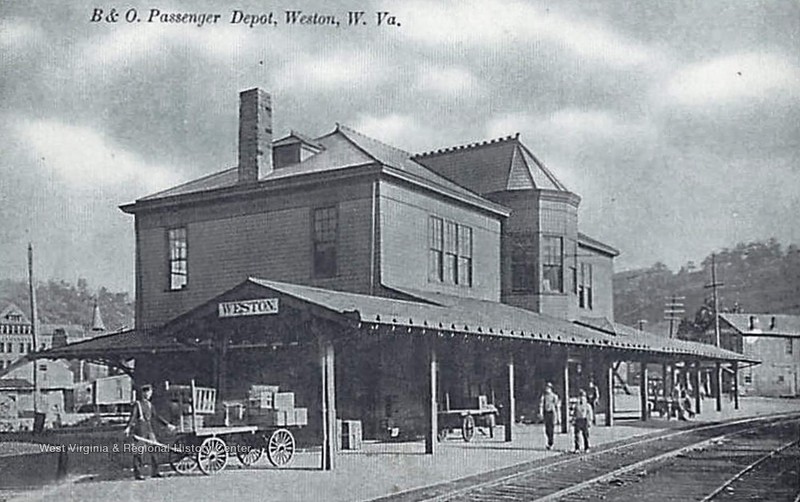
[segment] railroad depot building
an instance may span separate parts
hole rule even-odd
[[[336,418],[362,421],[366,438],[380,438],[389,433],[426,438],[426,452],[434,452],[438,413],[450,408],[475,407],[481,398],[499,407],[501,424],[533,415],[546,380],[554,383],[560,395],[575,396],[593,375],[604,397],[603,410],[612,406],[613,393],[608,391],[616,361],[647,361],[675,365],[689,372],[748,360],[742,355],[704,345],[635,332],[614,324],[612,278],[615,249],[578,231],[579,196],[569,191],[515,135],[485,142],[414,155],[382,143],[343,125],[316,139],[294,132],[277,140],[273,136],[271,96],[253,88],[240,94],[239,165],[123,205],[122,210],[134,216],[136,235],[136,330],[63,347],[50,353],[101,360],[129,368],[138,382],[196,382],[218,388],[220,401],[242,399],[251,384],[273,384],[294,392],[299,406],[309,407],[309,431],[324,442],[323,465],[331,468]],[[505,427],[505,439],[512,440],[513,427]]]

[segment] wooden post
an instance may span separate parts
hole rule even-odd
[[[606,407],[605,425],[610,427],[614,425],[614,418],[613,414],[614,408],[614,371],[613,362],[610,362],[606,370],[606,376],[607,388],[605,394],[605,409]]]
[[[435,343],[435,339],[432,338],[428,340],[427,347],[428,351],[429,381],[427,386],[426,399],[427,403],[425,409],[427,428],[425,436],[425,454],[435,454],[437,440],[438,426],[437,385],[437,360]]]
[[[226,377],[227,369],[227,358],[229,339],[227,332],[220,333],[216,339],[219,345],[216,347],[215,354],[218,359],[216,366],[217,376],[216,374],[217,400],[218,404],[223,401],[227,383]]]
[[[320,338],[320,358],[322,381],[321,401],[323,438],[321,466],[322,470],[333,470],[335,465],[336,445],[336,435],[337,431],[336,423],[335,388],[334,347],[331,340],[324,338]]]
[[[722,368],[720,362],[715,362],[714,388],[714,392],[716,401],[716,411],[722,411]]]
[[[640,393],[641,415],[641,420],[646,422],[649,418],[649,407],[648,409],[649,402],[648,373],[647,362],[640,362]]]
[[[671,388],[669,379],[667,377],[673,373],[669,370],[669,366],[664,362],[662,365],[662,385],[663,391],[664,405],[666,409],[666,419],[670,421],[671,415],[671,407],[669,404],[669,398],[671,394],[669,389]],[[659,396],[654,396],[657,400]]]
[[[739,410],[739,374],[738,361],[734,361],[732,364],[733,374],[733,384],[732,388],[734,400],[734,409]]]
[[[562,381],[562,385],[563,393],[560,420],[561,418],[561,433],[568,433],[569,405],[570,388],[569,385],[569,362],[568,351],[565,351],[563,362]]]
[[[699,362],[694,364],[694,371],[693,373],[694,379],[693,387],[694,385],[695,413],[699,415],[701,412],[701,384],[702,386],[701,377],[701,367]]]
[[[507,378],[508,387],[506,396],[505,409],[506,420],[505,423],[505,442],[511,442],[513,438],[513,429],[515,417],[515,395],[514,362],[513,353],[509,353],[507,366],[508,372],[508,380]]]

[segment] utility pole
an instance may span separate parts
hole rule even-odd
[[[716,274],[715,253],[712,253],[712,282],[704,287],[707,289],[711,287],[713,296],[714,312],[715,343],[715,347],[720,347],[720,335],[719,312],[719,301],[718,288],[725,284],[717,282]]]
[[[685,311],[685,306],[684,304],[685,296],[674,296],[669,297],[665,306],[665,319],[669,321],[669,338],[673,338],[674,328],[674,321],[680,321]]]
[[[30,297],[31,326],[32,350],[35,354],[38,349],[37,342],[38,318],[33,269],[33,250],[32,243],[29,243],[28,250],[29,293]],[[34,416],[38,415],[38,403],[40,395],[38,376],[37,360],[33,358],[33,377],[34,391],[33,400]]]

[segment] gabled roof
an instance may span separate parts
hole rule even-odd
[[[761,362],[739,353],[716,347],[712,345],[661,336],[634,328],[620,323],[613,322],[606,318],[588,318],[582,317],[576,324],[614,335],[624,346],[645,346],[653,352],[685,354],[714,359],[755,363]]]
[[[259,179],[259,186],[267,186],[273,181],[323,173],[341,172],[346,169],[371,165],[380,166],[383,173],[399,178],[416,185],[431,189],[504,216],[508,215],[508,210],[497,204],[490,201],[436,173],[412,159],[410,153],[383,143],[338,123],[333,132],[311,141],[320,147],[320,152],[300,162],[273,170]],[[231,168],[139,199],[137,202],[146,202],[164,198],[212,191],[236,186],[238,178],[237,168]],[[131,206],[125,205],[122,209],[126,210]]]
[[[156,352],[169,352],[189,350],[187,346],[171,338],[161,336],[156,331],[130,330],[122,332],[99,336],[94,338],[35,353],[36,358],[62,359],[102,357],[110,353],[129,358],[139,355],[148,354]]]
[[[700,343],[665,338],[647,333],[642,333],[624,325],[613,323],[614,331],[609,333],[602,322],[599,328],[583,323],[573,323],[501,303],[404,289],[400,292],[419,298],[419,302],[371,296],[266,280],[250,278],[248,282],[301,299],[367,324],[449,331],[462,334],[498,338],[510,338],[538,342],[620,349],[646,353],[693,356],[728,361],[732,360],[756,362],[740,354]]]
[[[23,311],[16,305],[10,302],[0,313],[0,324],[13,325],[30,325],[31,323],[29,319]],[[20,316],[20,320],[10,320],[8,317],[11,316]]]
[[[753,336],[759,336],[800,337],[800,316],[796,315],[774,314],[732,313],[721,313],[720,317],[742,335]]]
[[[620,255],[620,251],[615,248],[596,239],[592,238],[585,234],[578,232],[578,241],[579,245],[591,248],[613,257]]]
[[[218,303],[274,297],[281,299],[280,305],[289,304],[291,309],[301,305],[318,315],[351,326],[369,334],[375,328],[397,329],[429,336],[445,333],[452,335],[475,336],[488,340],[516,340],[529,342],[615,349],[637,353],[676,356],[684,355],[726,361],[747,359],[739,354],[698,343],[667,339],[637,332],[621,325],[613,325],[613,331],[603,324],[596,327],[587,323],[573,323],[501,303],[410,290],[399,291],[411,299],[404,300],[353,293],[254,278],[249,278],[235,287],[172,320],[159,329],[148,332],[131,331],[97,338],[37,353],[36,358],[129,358],[160,352],[178,352],[196,350],[200,341],[195,323],[205,326],[218,316]],[[201,337],[213,336],[215,330],[206,329]],[[264,330],[257,329],[258,336],[263,336]],[[250,317],[253,323],[260,320]],[[381,336],[379,329],[374,336]]]
[[[272,145],[274,147],[278,147],[296,143],[300,143],[318,151],[324,149],[324,146],[307,136],[295,130],[291,130],[289,135],[274,141]]]
[[[415,155],[413,159],[453,181],[482,195],[507,190],[527,190],[538,189],[562,191],[569,191],[561,181],[519,141],[519,134],[472,144],[447,148]]]

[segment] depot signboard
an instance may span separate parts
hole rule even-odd
[[[241,317],[246,316],[266,315],[277,314],[279,311],[279,300],[276,298],[267,298],[263,299],[257,299],[218,303],[218,314],[219,318]]]

